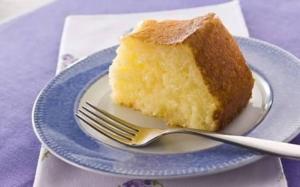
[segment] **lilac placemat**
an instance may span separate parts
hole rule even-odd
[[[81,0],[60,0],[48,6],[38,10],[32,13],[0,26],[0,130],[0,177],[1,185],[6,186],[32,186],[40,145],[33,133],[31,126],[31,109],[35,98],[40,90],[55,73],[58,49],[65,17],[71,14],[85,14],[118,13],[149,11],[161,10],[199,6],[225,1],[221,0],[206,0],[202,1],[192,0],[180,0],[176,1],[170,0],[146,0],[142,1],[134,0],[91,0],[87,1]],[[274,43],[300,57],[300,25],[298,20],[300,16],[300,1],[295,0],[285,1],[275,0],[263,1],[252,1],[242,0],[241,4],[249,30],[251,36]],[[300,170],[300,163],[295,161],[285,160],[283,162],[288,181],[291,187],[299,186]],[[300,136],[293,141],[300,144]]]

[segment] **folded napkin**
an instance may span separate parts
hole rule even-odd
[[[248,187],[252,186],[269,187],[283,187],[287,186],[286,180],[282,170],[281,161],[276,158],[265,158],[255,163],[230,171],[214,175],[190,178],[183,179],[161,180],[139,180],[115,177],[99,174],[77,168],[66,163],[55,157],[44,148],[42,148],[40,153],[34,186],[50,187],[55,186],[82,186],[129,187],[148,187],[152,186],[177,187],[215,186],[230,187],[239,186]],[[232,1],[227,3],[211,6],[179,10],[168,11],[147,13],[112,15],[69,16],[66,20],[61,44],[57,69],[57,74],[78,59],[105,48],[118,44],[118,40],[121,35],[128,31],[140,20],[148,18],[154,18],[158,19],[169,18],[176,19],[191,18],[197,16],[202,15],[208,12],[215,12],[222,20],[225,25],[232,34],[247,37],[248,32],[238,1]]]

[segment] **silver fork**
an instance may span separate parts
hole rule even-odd
[[[76,115],[80,120],[88,125],[100,133],[120,143],[128,146],[137,147],[145,146],[156,140],[160,137],[164,135],[175,133],[195,134],[215,140],[240,146],[250,149],[276,156],[296,159],[300,159],[300,145],[293,144],[262,139],[251,137],[240,136],[234,135],[228,135],[210,132],[202,131],[194,129],[184,128],[169,128],[165,129],[151,128],[146,128],[135,125],[119,118],[107,112],[102,109],[96,107],[90,103],[86,101],[85,106],[81,106]]]

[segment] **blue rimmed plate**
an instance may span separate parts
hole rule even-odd
[[[144,116],[137,112],[129,109],[114,105],[109,99],[110,91],[107,75],[108,68],[115,55],[115,46],[94,54],[80,61],[57,76],[41,91],[35,103],[33,111],[33,127],[39,139],[54,155],[71,164],[82,168],[106,174],[117,175],[139,178],[170,178],[212,174],[242,166],[262,158],[260,154],[239,147],[223,144],[202,138],[186,135],[172,135],[164,137],[158,142],[148,147],[141,149],[128,148],[101,136],[75,118],[74,114],[82,103],[87,100],[105,109],[114,114],[134,123],[142,124],[146,126],[165,127],[160,120]],[[252,68],[255,79],[255,85],[253,91],[253,96],[246,109],[222,132],[226,133],[237,134],[281,141],[289,141],[298,134],[300,125],[300,83],[300,64],[298,59],[284,50],[265,42],[246,38],[236,38],[248,63]]]

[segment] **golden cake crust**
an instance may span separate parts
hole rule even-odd
[[[155,20],[147,20],[142,23],[137,31],[137,32],[130,33],[127,37],[132,37],[149,42],[166,45],[179,44],[183,42],[197,31],[202,27],[208,22],[214,19],[215,15],[214,13],[210,13],[205,16],[199,17],[189,20],[168,20],[160,22]]]
[[[195,60],[201,72],[211,94],[218,99],[220,106],[214,114],[214,118],[217,124],[216,130],[221,128],[232,120],[247,104],[251,96],[254,81],[250,70],[246,64],[241,52],[235,40],[223,25],[219,19],[212,13],[210,13],[205,16],[189,20],[175,21],[171,20],[159,22],[152,20],[145,21],[138,30],[124,37],[132,37],[147,42],[149,42],[161,45],[186,45],[191,48],[195,58]]]

